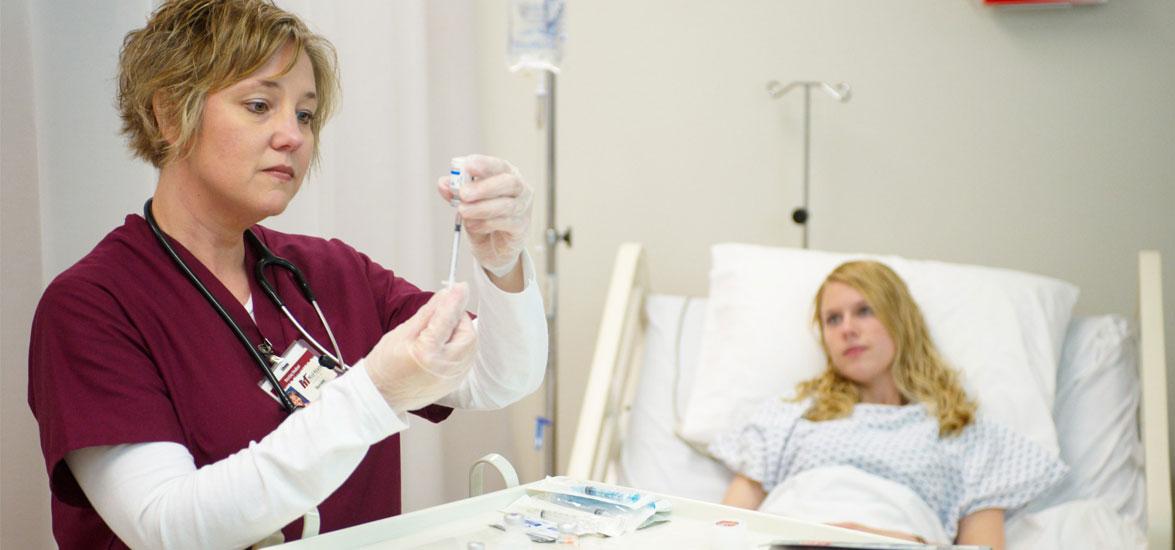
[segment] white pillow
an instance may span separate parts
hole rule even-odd
[[[1057,453],[1056,434],[1051,415],[1060,345],[1078,295],[1077,287],[1059,280],[1007,270],[864,254],[846,254],[738,244],[721,244],[713,246],[709,299],[701,345],[701,360],[679,433],[698,444],[707,444],[715,435],[741,421],[756,402],[774,395],[793,395],[796,384],[820,373],[826,363],[812,320],[814,295],[827,274],[844,261],[867,258],[884,262],[906,281],[925,318],[934,341],[949,363],[961,372],[967,392],[979,401],[981,412],[1033,439],[1052,452]]]
[[[1057,380],[1057,395],[1054,411],[1061,457],[1071,468],[1070,475],[1038,505],[1044,507],[1081,498],[1098,498],[1144,531],[1146,527],[1144,452],[1138,429],[1138,413],[1141,393],[1137,362],[1137,343],[1129,323],[1120,316],[1074,317],[1065,338]]]
[[[733,476],[722,464],[694,450],[674,433],[682,406],[687,398],[699,357],[699,345],[706,299],[690,299],[680,296],[651,294],[645,300],[646,331],[640,376],[620,453],[618,475],[619,484],[649,491],[711,502],[720,502]]]

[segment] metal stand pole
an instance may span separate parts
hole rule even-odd
[[[548,475],[555,475],[557,459],[557,445],[558,425],[556,421],[557,413],[558,389],[557,379],[558,369],[558,325],[557,321],[558,301],[557,253],[558,231],[556,224],[555,139],[555,94],[556,76],[553,72],[545,71],[547,94],[545,105],[547,204],[547,228],[545,232],[546,249],[545,254],[547,282],[549,286],[549,305],[547,313],[547,323],[549,343],[549,351],[545,385],[545,416],[551,420],[547,436],[547,445],[544,457],[544,472]]]
[[[540,97],[540,108],[542,112],[538,119],[540,126],[544,126],[546,135],[547,227],[545,231],[545,257],[548,292],[546,316],[549,342],[549,351],[545,382],[545,417],[551,423],[547,426],[543,469],[546,475],[556,475],[557,465],[557,435],[559,430],[558,413],[558,291],[557,252],[560,241],[571,246],[571,230],[560,231],[556,222],[556,113],[555,109],[556,73],[544,70],[543,76],[545,83],[545,98]]]
[[[807,81],[793,81],[785,86],[776,81],[770,81],[767,85],[767,91],[772,98],[777,98],[783,96],[795,87],[802,87],[804,91],[803,130],[803,160],[802,205],[792,211],[792,218],[795,223],[802,226],[802,248],[809,248],[809,228],[808,224],[809,216],[810,162],[810,113],[811,91],[812,87],[818,87],[830,96],[843,103],[848,101],[851,96],[851,89],[847,83],[830,84],[825,82]]]
[[[509,0],[508,43],[509,72],[538,76],[536,94],[536,129],[545,129],[546,218],[546,228],[544,233],[546,276],[545,299],[548,336],[548,356],[545,377],[545,396],[544,413],[535,417],[534,447],[537,452],[544,444],[543,470],[546,475],[555,475],[557,469],[558,401],[558,294],[557,249],[561,241],[571,246],[570,229],[560,233],[556,220],[556,78],[565,40],[563,21],[566,0]]]
[[[811,90],[811,86],[804,86],[803,157],[802,207],[804,212],[802,221],[796,221],[802,225],[802,248],[807,249],[809,246],[809,226],[807,223],[809,199],[810,165],[810,112]],[[799,217],[793,212],[793,219]]]

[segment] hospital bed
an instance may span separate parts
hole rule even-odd
[[[1071,468],[1070,478],[1007,518],[1008,548],[1088,547],[1095,540],[1116,548],[1172,548],[1172,509],[1169,460],[1160,256],[1156,251],[1142,251],[1138,257],[1138,315],[1072,316],[1059,333],[1055,386],[1052,381],[1051,408],[1043,416],[1055,426],[1056,451]],[[681,434],[696,388],[690,386],[704,366],[699,365],[709,298],[657,294],[652,287],[642,245],[628,242],[618,248],[567,472],[568,476],[609,482],[711,502],[720,502],[731,475],[706,454],[704,445]]]

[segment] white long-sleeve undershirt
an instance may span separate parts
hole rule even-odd
[[[260,441],[224,459],[197,469],[192,454],[180,443],[154,442],[84,448],[68,453],[64,459],[96,511],[120,539],[131,547],[200,548],[237,548],[250,546],[312,510],[343,483],[362,459],[369,446],[408,428],[406,415],[398,417],[373,384],[361,360],[344,375],[326,385],[314,405],[297,411]],[[478,349],[474,367],[460,387],[437,403],[460,408],[483,409],[503,407],[534,391],[542,381],[547,357],[547,335],[542,303],[529,255],[522,255],[526,285],[522,293],[505,293],[492,284],[480,268],[476,271]]]

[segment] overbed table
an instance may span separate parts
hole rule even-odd
[[[489,493],[285,544],[280,548],[293,550],[322,549],[389,549],[466,550],[470,541],[482,541],[488,550],[493,550],[505,533],[488,525],[502,522],[501,509],[526,493],[526,484]],[[657,495],[672,502],[672,521],[614,538],[588,536],[580,537],[579,548],[588,549],[595,548],[612,550],[658,548],[689,549],[710,549],[715,521],[729,519],[741,521],[746,527],[746,548],[758,548],[769,541],[785,539],[892,542],[900,541],[871,534],[673,496]],[[555,550],[567,547],[562,545],[531,543],[531,548]]]

